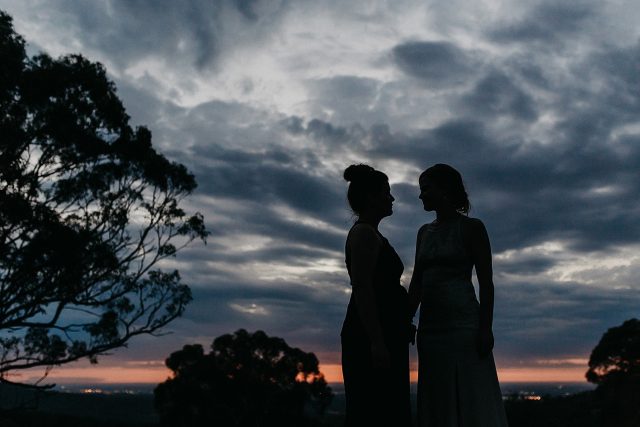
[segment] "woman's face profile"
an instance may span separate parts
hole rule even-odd
[[[384,217],[392,215],[393,211],[392,206],[395,199],[391,193],[389,184],[385,183],[380,190],[375,196],[373,200],[373,206],[376,211],[378,211],[381,216]]]
[[[437,207],[441,206],[444,194],[440,188],[431,180],[424,176],[419,178],[419,183],[420,193],[419,198],[422,200],[424,209],[426,211],[434,211]]]

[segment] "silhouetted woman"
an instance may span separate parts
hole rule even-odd
[[[400,281],[404,266],[394,249],[378,230],[378,225],[382,219],[392,214],[393,199],[386,174],[365,165],[352,165],[345,170],[344,177],[349,183],[348,200],[357,220],[348,233],[345,249],[347,269],[351,280],[352,292],[341,334],[342,348],[342,365],[346,399],[346,426],[353,427],[389,426],[408,427],[410,423],[409,376],[407,331],[409,326],[406,315],[407,303],[407,294]]]
[[[469,202],[461,176],[453,167],[443,164],[436,164],[423,172],[419,178],[420,196],[426,211],[436,211],[436,220],[419,228],[417,239],[415,264],[409,290],[409,314],[412,319],[419,304],[420,312],[417,339],[419,361],[418,384],[418,421],[420,427],[502,427],[507,425],[492,352],[494,342],[492,330],[494,291],[490,242],[484,224],[478,219],[468,217]],[[479,286],[479,303],[471,279],[474,266]]]

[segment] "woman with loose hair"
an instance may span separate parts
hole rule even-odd
[[[411,423],[409,392],[409,366],[407,332],[410,325],[406,318],[407,294],[399,282],[404,268],[402,261],[388,241],[378,230],[379,221],[392,214],[393,201],[387,176],[367,165],[350,165],[344,172],[344,179],[349,182],[348,200],[357,220],[349,231],[345,244],[346,264],[352,287],[352,292],[341,333],[343,374],[346,402],[346,426],[358,427],[362,426],[409,427]]]
[[[409,289],[409,319],[413,317],[419,305],[420,311],[417,337],[418,357],[418,424],[422,427],[503,427],[507,424],[492,352],[494,342],[492,330],[494,291],[490,242],[486,229],[479,219],[468,217],[470,203],[460,173],[449,165],[437,164],[423,171],[419,178],[420,196],[425,211],[436,213],[436,220],[420,227],[417,237],[415,263]],[[476,297],[471,278],[474,266],[479,286],[479,302]]]

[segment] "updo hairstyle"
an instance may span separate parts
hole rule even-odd
[[[359,164],[355,165],[351,165],[344,170],[343,178],[350,183],[347,194],[350,207],[355,214],[360,215],[366,207],[369,197],[378,193],[388,181],[387,175],[380,171],[376,170],[372,167],[365,164]]]
[[[431,181],[444,192],[445,196],[453,205],[456,210],[461,213],[468,214],[470,208],[470,204],[467,193],[465,189],[461,175],[456,169],[446,164],[437,164],[425,170],[420,176],[420,178],[425,178]]]

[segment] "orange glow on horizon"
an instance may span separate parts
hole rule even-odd
[[[171,371],[163,365],[150,363],[149,365],[131,364],[124,364],[120,366],[108,366],[92,365],[77,367],[66,366],[53,369],[44,382],[63,384],[68,383],[90,383],[99,384],[128,383],[140,383],[157,384],[162,382],[171,376]],[[501,383],[518,382],[586,382],[584,375],[587,368],[579,367],[533,367],[527,368],[520,367],[516,368],[504,368],[498,369],[498,376]],[[329,383],[343,383],[341,364],[320,364],[320,371]],[[24,372],[20,375],[13,378],[14,381],[28,381],[39,378],[39,372]],[[417,382],[417,370],[411,370],[411,382]]]
[[[585,374],[588,368],[586,367],[543,368],[538,367],[534,368],[508,368],[498,369],[498,375],[500,382],[586,382]]]
[[[532,368],[508,368],[498,369],[498,373],[499,381],[504,383],[517,382],[586,382],[584,375],[587,369],[581,367],[569,368],[546,368],[534,367]],[[325,376],[326,382],[339,383],[343,382],[342,372],[340,364],[327,364],[320,366],[320,370]],[[410,371],[410,382],[417,382],[417,370]]]
[[[129,383],[152,384],[157,384],[162,382],[171,376],[172,372],[167,368],[163,366],[147,366],[143,367],[135,366],[98,366],[78,367],[64,367],[54,368],[43,382],[43,384],[52,383],[62,384],[75,383],[100,384],[125,384]],[[29,372],[25,372],[10,379],[17,381],[31,382],[40,378],[41,372],[36,370]]]

